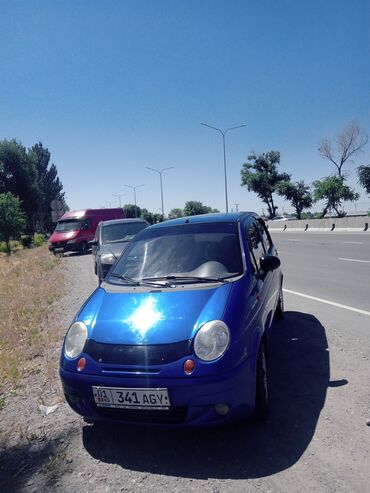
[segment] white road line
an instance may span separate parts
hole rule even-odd
[[[316,301],[327,304],[333,306],[351,311],[365,315],[370,316],[370,312],[356,308],[350,306],[337,303],[327,300],[301,293],[290,290],[284,288],[283,290],[284,292],[292,294]]]
[[[349,241],[346,241],[342,243],[346,244],[363,244],[363,242]]]
[[[299,242],[303,240],[297,239],[288,239],[287,237],[287,241],[294,242]]]
[[[339,258],[339,260],[355,262],[364,263],[370,263],[370,261],[368,260],[351,259],[349,258]]]

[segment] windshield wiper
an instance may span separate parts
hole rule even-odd
[[[162,280],[167,281],[186,281],[193,282],[191,281],[198,282],[227,282],[227,279],[235,276],[217,277],[218,278],[212,277],[207,277],[189,276],[185,276],[167,275],[169,276],[150,277],[142,278],[143,281],[158,281]]]
[[[128,242],[132,240],[132,238],[127,238],[127,235],[126,237],[118,239],[112,240],[107,240],[105,244],[120,243],[124,242]]]
[[[143,279],[142,278],[139,282],[133,279],[122,274],[113,273],[108,277],[114,277],[122,280],[125,281],[131,285],[136,286],[146,285],[150,286],[159,287],[167,287],[167,284],[158,283],[154,282],[150,282]]]
[[[120,279],[129,283],[130,284],[138,286],[140,285],[140,282],[136,281],[133,279],[124,275],[115,273],[112,273],[108,276],[110,277],[114,277]]]

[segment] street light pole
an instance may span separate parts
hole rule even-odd
[[[136,196],[136,189],[145,185],[143,184],[136,186],[127,185],[123,185],[125,186],[132,189],[134,191],[134,195],[135,211],[135,218],[137,217],[137,213]]]
[[[163,220],[164,218],[164,210],[163,193],[163,188],[162,177],[162,173],[167,170],[173,169],[174,168],[173,166],[171,167],[164,168],[160,170],[153,168],[147,166],[146,168],[153,171],[158,173],[160,176],[160,182],[161,196],[162,214]]]
[[[224,176],[225,192],[226,212],[228,212],[228,200],[227,181],[226,160],[226,146],[225,139],[227,132],[228,132],[235,129],[241,128],[246,126],[246,124],[243,124],[223,130],[218,128],[202,122],[201,125],[202,125],[215,130],[221,133],[223,140],[223,147],[224,169]]]
[[[111,194],[114,196],[118,198],[119,202],[119,206],[121,209],[121,197],[125,195],[128,195],[126,194],[119,194],[121,195],[115,194]]]

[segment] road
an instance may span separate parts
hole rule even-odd
[[[250,423],[223,429],[201,430],[185,430],[138,428],[112,425],[96,426],[86,425],[63,401],[55,413],[43,417],[38,411],[38,387],[42,386],[42,373],[32,375],[11,414],[3,416],[9,424],[17,412],[29,436],[38,436],[46,430],[43,441],[15,447],[1,456],[10,482],[5,482],[4,491],[53,492],[76,491],[96,492],[137,491],[162,492],[286,492],[367,492],[370,481],[370,402],[369,378],[370,374],[370,317],[369,294],[370,264],[338,259],[370,260],[368,236],[362,235],[291,234],[273,233],[284,266],[286,316],[284,321],[275,325],[271,341],[269,368],[271,412],[268,422],[262,425]],[[57,380],[57,364],[62,334],[79,306],[97,284],[90,256],[68,256],[61,261],[67,280],[67,293],[55,309],[61,328],[52,352]],[[302,294],[321,299],[305,298]]]
[[[285,279],[285,288],[291,290],[370,312],[370,233],[341,233],[329,232],[325,233],[305,232],[271,232],[274,241],[277,245],[283,266]]]

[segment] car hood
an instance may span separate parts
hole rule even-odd
[[[199,327],[208,321],[222,319],[225,308],[233,283],[229,282],[210,288],[191,289],[187,288],[174,288],[170,290],[147,292],[107,293],[103,288],[98,288],[81,310],[76,319],[82,321],[87,325],[90,338],[98,342],[116,344],[163,344],[177,342],[193,338]]]
[[[131,242],[122,242],[120,243],[109,243],[105,244],[100,247],[100,254],[106,254],[111,253],[117,258],[119,257],[128,246]]]
[[[54,231],[48,241],[53,243],[57,242],[66,241],[73,239],[77,237],[79,233],[79,230],[73,230],[75,231],[63,232],[58,232]]]

